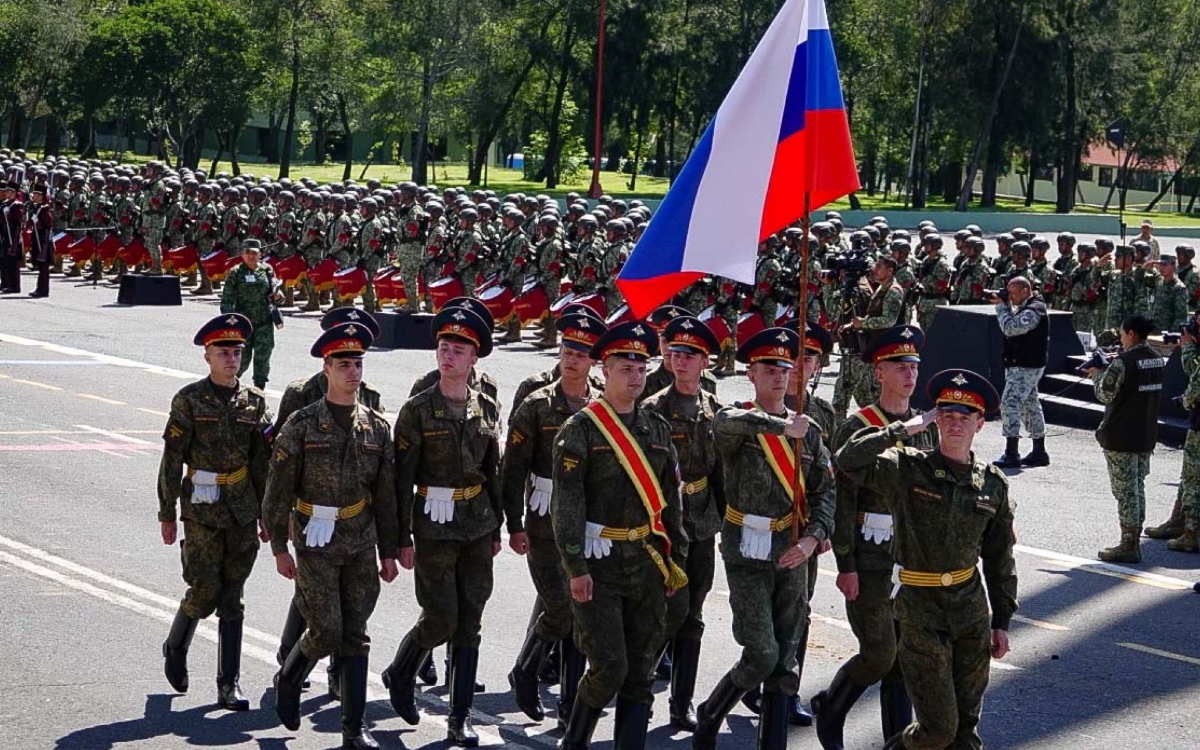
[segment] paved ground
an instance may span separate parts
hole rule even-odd
[[[306,700],[304,726],[295,734],[279,727],[273,709],[273,657],[291,586],[276,575],[265,547],[247,589],[247,656],[242,682],[256,709],[242,715],[214,710],[215,626],[205,623],[192,650],[192,691],[174,696],[162,677],[160,645],[182,589],[177,548],[164,548],[158,537],[154,483],[166,408],[173,393],[204,370],[200,352],[189,344],[193,331],[216,310],[215,300],[186,300],[182,308],[129,308],[115,305],[116,289],[54,280],[50,300],[0,298],[0,645],[0,673],[8,675],[0,695],[0,747],[95,749],[212,746],[300,750],[338,746],[338,712],[318,684]],[[1094,550],[1116,539],[1116,519],[1101,456],[1090,434],[1054,427],[1048,442],[1055,466],[1012,475],[1013,495],[1018,503],[1021,614],[1013,627],[1013,654],[994,668],[982,728],[989,748],[1200,748],[1194,709],[1200,699],[1200,651],[1196,638],[1200,598],[1192,592],[1200,557],[1167,552],[1161,542],[1146,542],[1144,565],[1124,567],[1094,563]],[[552,719],[534,725],[516,710],[504,679],[520,645],[533,593],[524,563],[506,549],[497,560],[496,593],[485,614],[481,675],[489,690],[476,700],[485,743],[545,749],[557,741]],[[386,587],[373,620],[373,693],[368,715],[385,747],[441,747],[444,743],[445,690],[440,687],[423,693],[423,722],[413,729],[393,715],[377,676],[417,614],[410,575]],[[855,648],[832,577],[831,561],[823,560],[803,695],[821,689]],[[367,374],[394,415],[414,379],[433,366],[429,352],[390,351],[368,356]],[[315,316],[292,315],[280,336],[270,386],[273,405],[284,384],[317,369],[307,350],[318,329]],[[709,607],[699,691],[709,691],[736,656],[722,575]],[[549,367],[553,359],[522,344],[499,351],[484,364],[499,381],[506,401],[523,375]],[[1169,508],[1180,472],[1180,452],[1160,448],[1151,465],[1148,520],[1156,523]],[[874,691],[867,693],[846,728],[849,748],[881,746]],[[687,736],[667,729],[665,698],[659,700],[648,746],[656,749],[691,747]],[[739,706],[721,740],[725,747],[753,747],[753,724]],[[985,429],[978,448],[987,457],[1001,451],[998,424]],[[749,393],[743,377],[723,381],[721,396],[729,400]],[[817,747],[813,730],[795,728],[791,739],[801,747]],[[605,718],[595,736],[603,748],[611,737],[611,718]]]

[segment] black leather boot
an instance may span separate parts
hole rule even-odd
[[[305,656],[297,644],[289,654],[283,666],[274,678],[276,694],[276,712],[284,726],[291,731],[296,731],[300,725],[300,700],[303,683],[316,665],[316,661]]]
[[[414,682],[418,667],[424,658],[428,656],[430,651],[418,647],[413,640],[413,636],[409,633],[401,643],[392,662],[382,674],[382,681],[389,691],[390,701],[399,716],[408,724],[416,726],[419,722],[419,714],[415,705],[414,690]]]
[[[444,665],[446,672],[446,686],[449,690],[451,680],[450,675],[452,656],[448,649]],[[476,693],[484,693],[487,687],[482,683],[476,680],[474,688]]]
[[[332,654],[329,658],[329,664],[327,668],[327,695],[337,701],[341,701],[341,681],[340,677],[341,659],[336,654]]]
[[[583,701],[576,700],[571,709],[564,736],[558,746],[560,750],[584,750],[590,746],[591,739],[601,714],[601,709],[592,708]]]
[[[786,750],[787,744],[789,716],[792,705],[792,698],[782,693],[771,691],[764,691],[762,697],[762,709],[759,720],[758,750]]]
[[[343,657],[338,660],[339,693],[341,697],[343,750],[377,750],[380,746],[372,736],[364,721],[367,691],[368,658],[365,654],[352,657]]]
[[[1045,438],[1033,438],[1033,448],[1030,454],[1024,456],[1021,460],[1021,465],[1028,467],[1044,467],[1049,466],[1051,462],[1048,454],[1045,449]]]
[[[438,677],[435,663],[432,657],[432,651],[426,653],[425,657],[420,665],[417,676],[426,686],[432,686],[438,683]]]
[[[669,706],[670,724],[675,727],[695,732],[697,722],[693,702],[701,643],[700,639],[676,637],[673,642],[673,663]]]
[[[574,643],[573,636],[570,635],[560,641],[561,661],[560,697],[557,705],[558,721],[558,729],[565,732],[575,702],[579,682],[586,670],[586,658]]]
[[[669,640],[663,647],[660,653],[655,672],[656,679],[670,680],[673,666],[671,642]]]
[[[303,616],[300,612],[293,597],[290,603],[283,630],[280,637],[280,645],[276,657],[277,663],[281,668],[288,655],[306,630],[307,624]],[[307,679],[302,687],[306,689],[311,686]]]
[[[903,681],[899,676],[893,677],[889,675],[881,683],[880,694],[881,721],[884,739],[889,739],[903,731],[912,721],[912,704]]]
[[[817,694],[812,700],[812,707],[816,717],[816,725],[818,740],[824,750],[844,750],[843,732],[845,720],[850,709],[866,690],[866,686],[857,685],[852,681],[846,668],[842,666],[836,674],[828,689]]]
[[[1011,438],[1006,438],[1006,448],[1004,453],[992,462],[995,467],[1002,468],[1019,468],[1021,465],[1021,457],[1019,451],[1019,438]]]
[[[451,647],[449,680],[450,684],[450,712],[447,722],[447,739],[454,744],[463,747],[478,747],[479,737],[473,727],[470,713],[473,702],[479,653],[479,649],[464,647]],[[536,675],[534,681],[536,687]]]
[[[540,700],[539,687],[539,675],[544,665],[555,646],[555,642],[545,640],[536,635],[535,631],[529,630],[514,667],[508,675],[508,681],[513,690],[517,706],[533,721],[542,721],[545,717],[545,711]]]
[[[789,698],[788,722],[793,725],[805,727],[810,727],[813,723],[813,716],[804,706],[802,697],[799,693]],[[802,681],[807,649],[807,640],[808,630],[806,626],[801,640],[797,648],[798,674]]]
[[[715,750],[717,736],[726,716],[742,697],[745,691],[737,687],[732,681],[730,674],[726,673],[714,688],[708,699],[701,703],[697,710],[697,727],[693,735],[693,750]]]
[[[235,621],[220,619],[218,629],[218,659],[217,670],[218,704],[230,711],[249,711],[249,701],[242,692],[239,683],[242,646],[243,620]]]
[[[760,715],[762,709],[761,704],[762,696],[761,685],[745,693],[741,699],[742,704],[755,715]]]
[[[560,642],[556,641],[550,654],[543,664],[539,675],[539,679],[543,684],[552,686],[558,684],[560,679],[560,671],[561,651]]]
[[[167,681],[176,692],[187,693],[189,686],[189,678],[187,664],[187,656],[198,622],[179,609],[177,611],[167,638],[162,647],[164,659],[164,671]]]
[[[619,698],[616,705],[613,750],[644,750],[650,714],[650,708],[649,704]]]

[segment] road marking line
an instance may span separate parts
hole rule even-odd
[[[11,379],[11,376],[6,374],[0,374],[0,379]]]
[[[86,432],[100,435],[121,442],[126,442],[141,446],[148,446],[152,447],[157,444],[142,439],[133,437],[129,435],[90,426],[81,424],[73,426]]]
[[[0,446],[0,452],[79,452],[94,451],[121,458],[129,459],[128,451],[143,451],[147,446],[129,444],[124,442],[102,443],[82,443],[71,441],[33,445],[6,445]]]
[[[0,431],[0,436],[26,436],[49,435],[60,435],[91,434],[90,431],[80,430],[15,430],[13,431]],[[147,430],[140,429],[136,430],[118,430],[113,432],[125,435],[134,435],[138,434],[157,435],[161,432],[157,430]]]
[[[1066,632],[1071,630],[1071,628],[1053,623],[1032,618],[1017,614],[1015,614],[1012,619],[1019,622],[1035,627],[1051,631]]]
[[[1072,570],[1080,570],[1167,590],[1192,590],[1193,583],[1177,578],[1139,570],[1115,564],[1102,562],[1051,551],[1019,545],[1015,545],[1014,550],[1050,561]]]
[[[1148,654],[1162,657],[1186,663],[1200,667],[1200,658],[1190,657],[1159,649],[1138,644],[1125,642],[1118,642],[1116,645],[1135,651]]]
[[[104,363],[92,361],[64,360],[0,360],[0,365],[25,366],[41,366],[45,365],[66,366],[95,366],[104,364]]]
[[[34,381],[16,378],[12,378],[12,382],[19,383],[53,391],[62,391],[64,388]]]
[[[147,408],[143,407],[136,407],[138,411],[140,411],[157,416],[165,417],[169,417],[170,413],[157,410]]]
[[[93,400],[112,405],[126,405],[126,402],[116,400],[91,394],[83,393],[77,393],[76,395],[82,398]]]

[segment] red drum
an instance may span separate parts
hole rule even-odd
[[[573,292],[568,292],[561,295],[557,301],[550,307],[550,314],[556,319],[561,316],[565,308],[575,302],[577,295]]]
[[[100,257],[101,261],[106,268],[110,266],[116,260],[118,252],[122,249],[121,243],[119,237],[115,234],[109,234],[100,242],[96,250]]]
[[[460,279],[451,276],[438,279],[429,284],[429,294],[434,308],[433,312],[437,312],[448,302],[452,299],[463,296],[463,287]]]
[[[62,257],[72,242],[72,237],[69,232],[64,231],[53,235],[52,242],[55,256]]]
[[[607,316],[607,304],[603,296],[598,293],[590,293],[578,297],[572,301],[590,307],[602,319]]]
[[[200,264],[203,269],[205,274],[212,280],[220,280],[225,275],[227,263],[229,257],[226,251],[222,249],[209,254],[205,256],[200,260]]]
[[[491,314],[496,324],[506,324],[513,313],[514,307],[514,295],[511,289],[489,281],[482,290],[477,290],[475,296],[481,301]]]
[[[499,274],[495,273],[488,276],[480,282],[477,275],[477,282],[475,290],[477,298],[481,291],[499,285],[500,279]]]
[[[541,322],[549,312],[549,307],[547,295],[535,276],[527,276],[524,282],[521,293],[514,302],[514,311],[523,326],[533,322]]]
[[[737,329],[737,336],[739,342],[747,341],[750,337],[766,329],[766,325],[760,313],[756,312],[748,312],[742,314],[739,318]]]
[[[336,261],[331,258],[326,258],[319,263],[308,270],[306,275],[313,287],[319,292],[328,291],[334,287],[334,275],[339,270]]]
[[[308,272],[307,264],[301,255],[297,253],[285,259],[274,257],[267,259],[267,263],[271,265],[275,272],[276,277],[287,287],[291,288],[296,286]]]
[[[408,296],[406,287],[403,277],[398,269],[390,278],[391,283],[392,299],[395,305],[402,306],[408,304]]]
[[[130,243],[118,252],[118,256],[128,267],[133,268],[144,262],[149,262],[149,254],[141,237],[134,237]]]
[[[172,270],[178,274],[185,274],[195,272],[199,262],[197,249],[193,246],[185,245],[174,248],[168,249],[163,253],[163,270]]]
[[[606,319],[606,324],[610,327],[623,323],[637,320],[630,309],[628,303],[621,305],[615,312]]]
[[[87,263],[96,253],[96,244],[91,236],[85,235],[84,237],[72,243],[67,247],[65,255],[69,256],[75,264]]]
[[[373,278],[372,282],[375,292],[377,301],[380,305],[394,303],[395,297],[393,282],[393,277],[398,273],[398,269],[389,266],[378,271]]]
[[[352,300],[363,293],[366,287],[367,277],[365,271],[355,267],[336,272],[333,279],[339,300],[345,301]]]
[[[723,346],[731,342],[732,338],[732,333],[724,318],[716,313],[715,309],[715,305],[710,305],[699,314],[698,318],[707,325],[709,329]]]

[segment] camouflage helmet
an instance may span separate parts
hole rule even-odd
[[[936,249],[941,249],[944,243],[942,237],[936,231],[931,231],[923,236],[921,240],[921,244],[931,246]]]
[[[1059,244],[1065,243],[1069,246],[1074,246],[1076,243],[1076,238],[1071,232],[1063,232],[1058,234],[1056,240]]]

